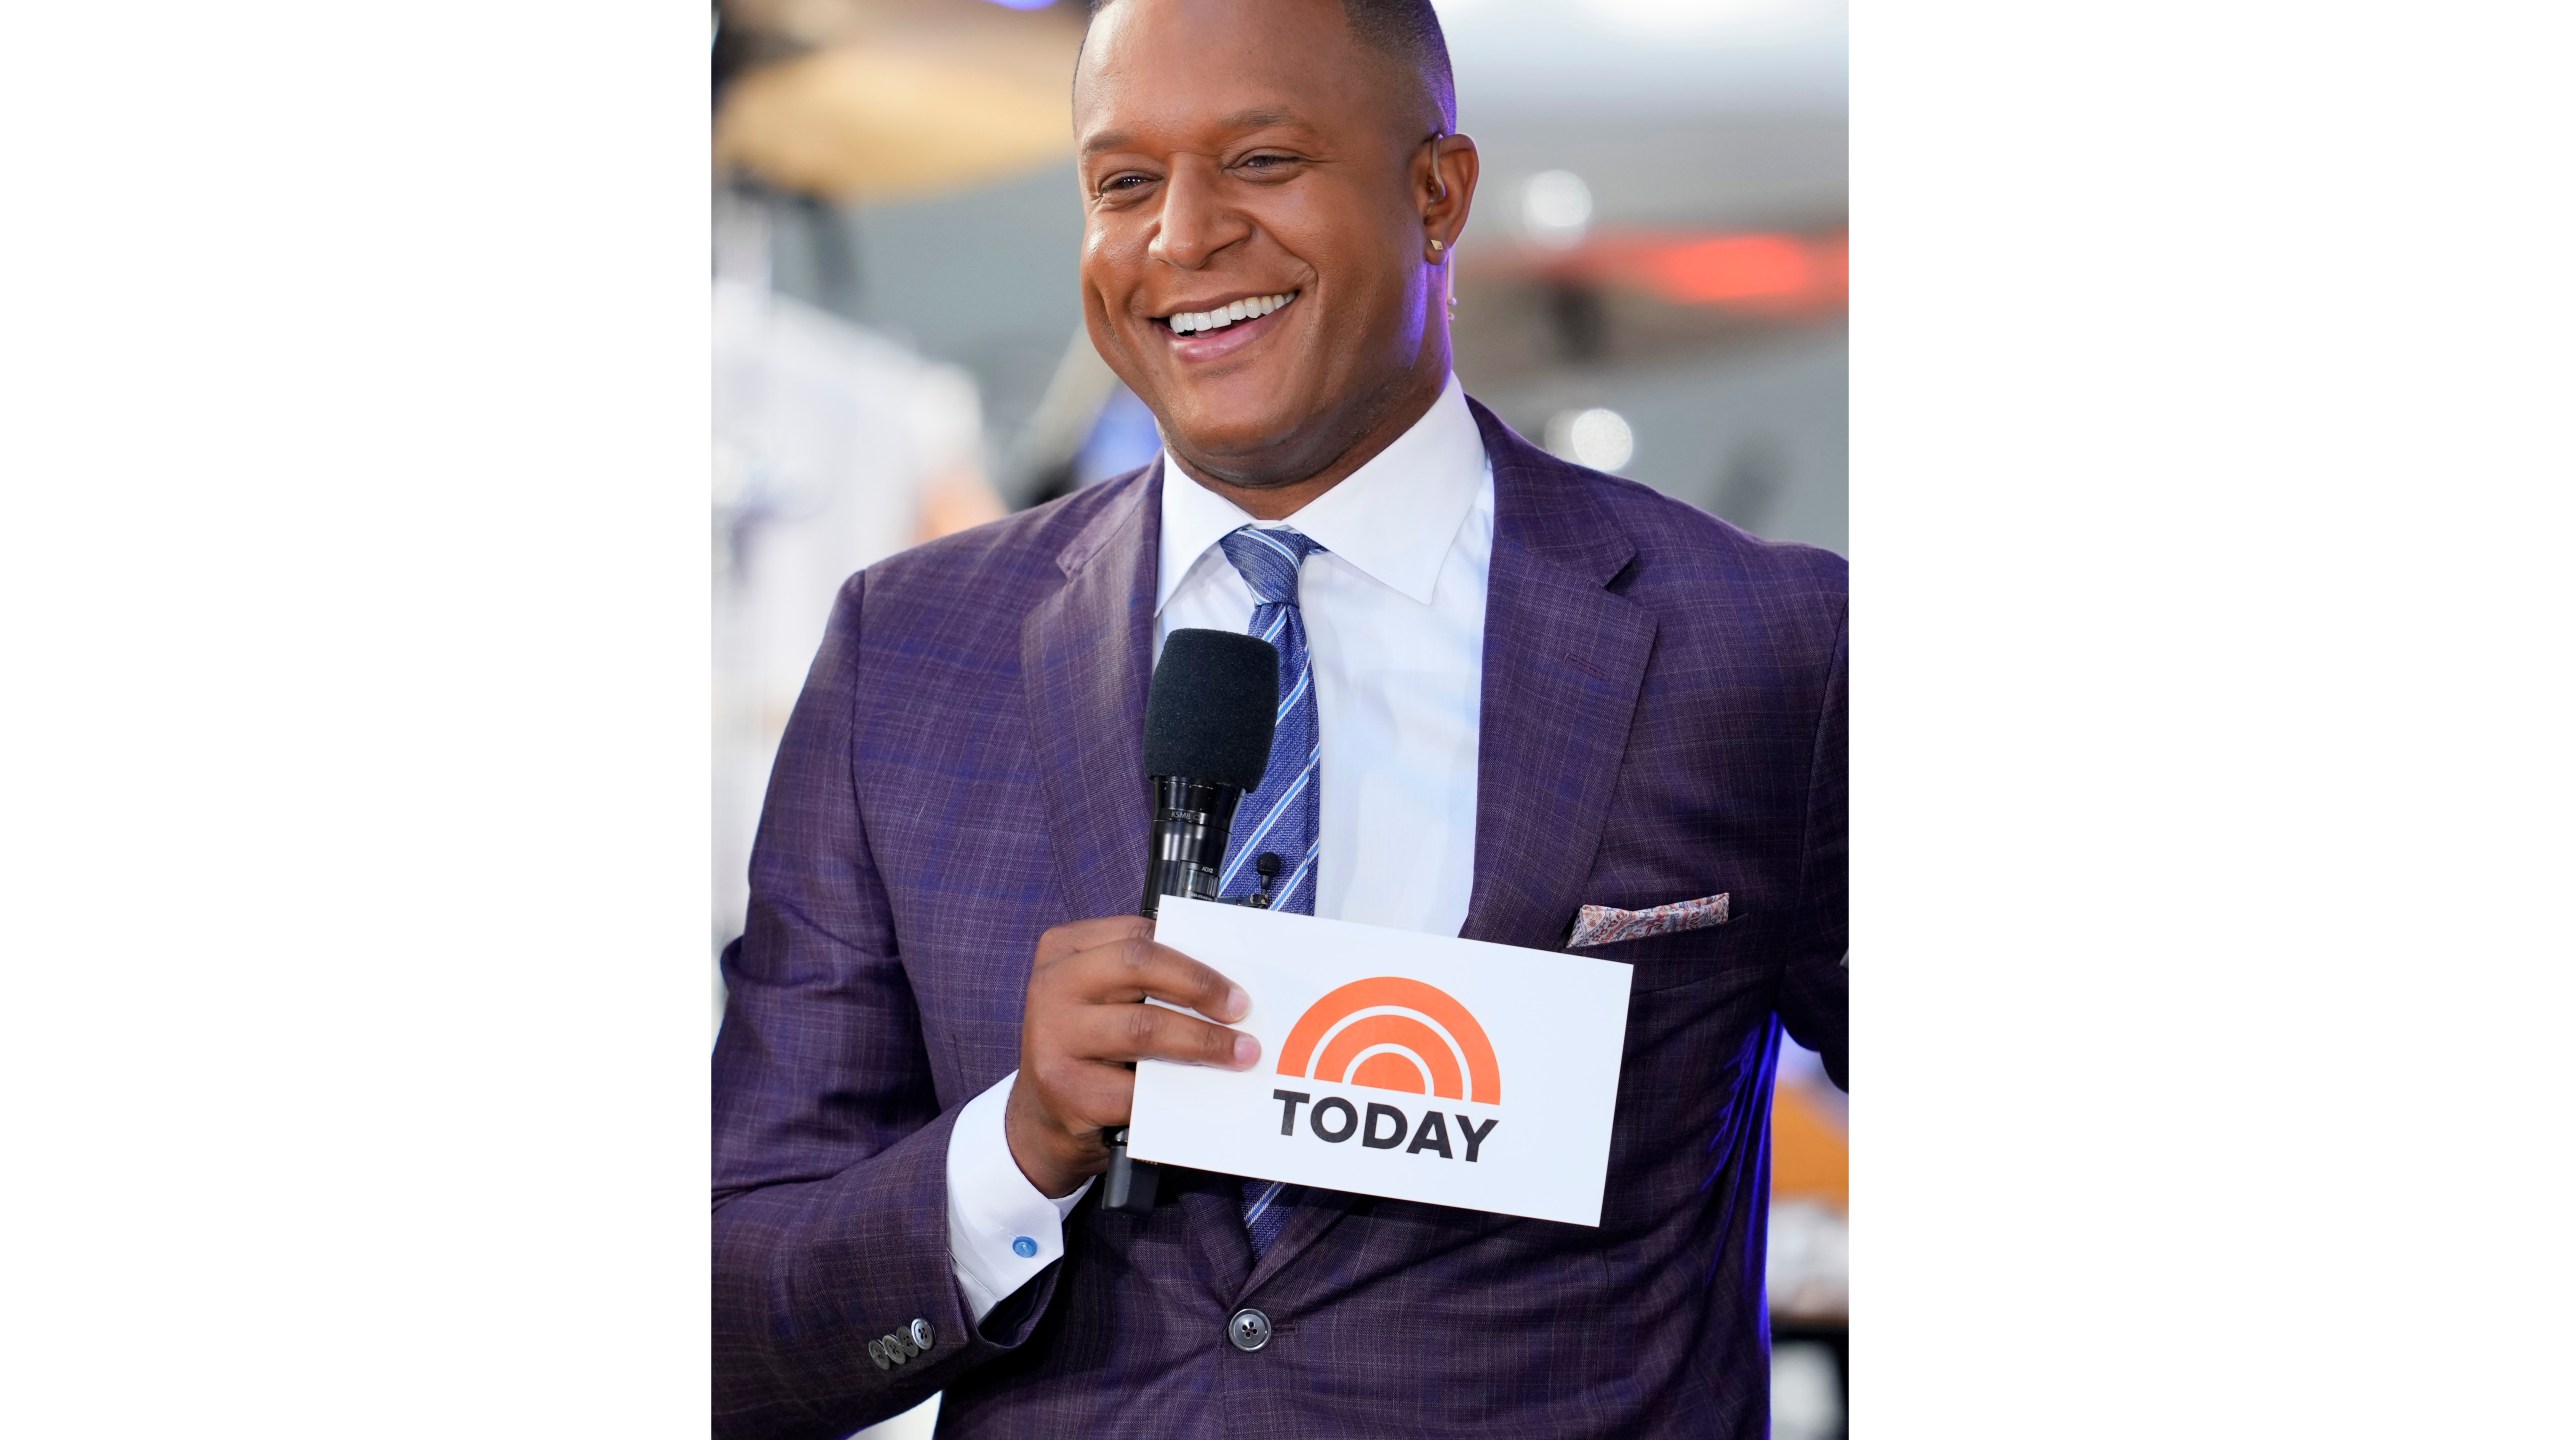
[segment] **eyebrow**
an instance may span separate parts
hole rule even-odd
[[[1217,121],[1218,128],[1225,131],[1239,131],[1284,126],[1307,128],[1307,123],[1287,106],[1272,106],[1248,109],[1231,113]],[[1129,130],[1108,130],[1095,135],[1082,142],[1079,153],[1084,156],[1128,145],[1134,137]]]

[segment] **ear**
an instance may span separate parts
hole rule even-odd
[[[1415,193],[1421,219],[1426,256],[1433,264],[1445,263],[1455,249],[1466,222],[1480,174],[1480,157],[1474,140],[1462,134],[1450,134],[1420,146],[1415,163]],[[1431,248],[1431,241],[1441,242],[1438,249]]]

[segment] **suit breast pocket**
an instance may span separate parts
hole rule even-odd
[[[1641,935],[1632,938],[1568,947],[1568,953],[1627,963],[1632,969],[1631,989],[1638,994],[1724,978],[1739,990],[1761,983],[1773,965],[1763,957],[1761,928],[1750,915],[1736,914],[1714,926]]]

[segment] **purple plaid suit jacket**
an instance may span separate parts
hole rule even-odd
[[[1729,893],[1727,923],[1587,950],[1635,967],[1603,1222],[1596,1229],[1355,1196],[1304,1202],[1257,1263],[1227,1177],[1171,1171],[1152,1216],[1076,1211],[1064,1260],[974,1325],[950,1268],[945,1143],[958,1107],[1016,1066],[1025,980],[1037,935],[1053,923],[1136,911],[1151,812],[1139,745],[1151,655],[1160,466],[891,558],[848,580],[780,750],[754,855],[748,929],[724,958],[730,1001],[713,1060],[714,1430],[728,1436],[837,1437],[943,1390],[942,1431],[962,1436],[1762,1436],[1767,1428],[1767,1327],[1763,1286],[1769,1107],[1780,1020],[1846,1084],[1846,562],[1817,548],[1764,542],[1648,489],[1546,456],[1478,406],[1498,497],[1483,671],[1478,830],[1468,938],[1561,949],[1583,903],[1633,909]],[[884,1373],[867,1343],[920,1317],[935,1327],[935,1347]],[[1246,1304],[1268,1313],[1275,1336],[1252,1354],[1226,1341],[1228,1316]]]

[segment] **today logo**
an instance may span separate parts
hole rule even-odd
[[[1501,1076],[1493,1048],[1480,1023],[1458,1000],[1435,987],[1404,977],[1381,976],[1352,982],[1323,995],[1293,1026],[1275,1064],[1279,1075],[1497,1107],[1501,1101]],[[1282,1104],[1279,1134],[1294,1136],[1299,1107],[1309,1103],[1308,1128],[1320,1141],[1343,1144],[1357,1131],[1364,1147],[1459,1158],[1449,1133],[1449,1116],[1428,1108],[1411,1125],[1401,1107],[1372,1100],[1362,1111],[1342,1097],[1315,1098],[1307,1091],[1275,1089],[1272,1096]],[[1499,1122],[1495,1117],[1478,1122],[1453,1111],[1466,1163],[1478,1161],[1480,1147]]]

